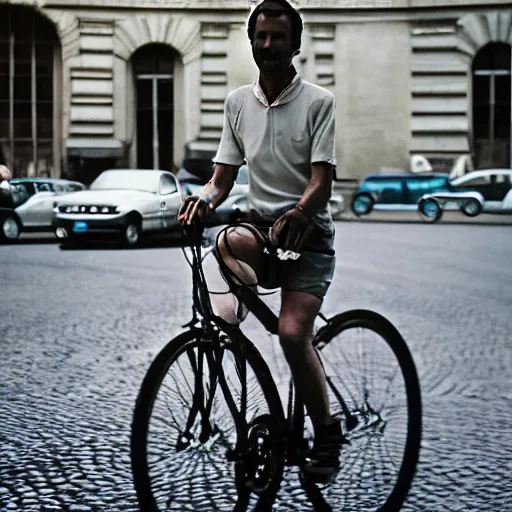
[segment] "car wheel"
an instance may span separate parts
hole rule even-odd
[[[460,209],[463,214],[469,217],[474,217],[480,214],[482,210],[482,206],[480,202],[475,198],[470,198],[461,205]]]
[[[356,196],[352,199],[351,206],[352,212],[357,216],[365,215],[370,213],[373,209],[374,205],[374,200],[370,195],[366,194],[361,194]]]
[[[6,240],[11,241],[16,240],[19,236],[21,231],[20,226],[17,220],[13,216],[8,216],[1,221],[0,237]]]
[[[123,234],[123,241],[125,246],[133,247],[137,245],[140,239],[141,233],[141,224],[139,220],[132,217],[126,223]]]
[[[430,223],[434,223],[438,221],[442,216],[443,212],[442,208],[440,204],[436,199],[432,198],[426,199],[421,199],[418,205],[418,210],[423,220]]]

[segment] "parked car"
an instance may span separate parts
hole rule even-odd
[[[1,227],[0,232],[0,238],[11,241],[16,240],[21,232],[46,231],[52,231],[53,211],[53,205],[56,197],[86,189],[85,185],[76,181],[54,178],[34,178],[15,178],[9,182],[8,187],[4,187],[0,196],[0,208],[2,212],[0,218]]]
[[[366,215],[375,210],[416,210],[419,199],[426,193],[450,191],[448,176],[440,173],[424,173],[418,174],[408,173],[373,174],[366,177],[352,198],[351,209],[356,216]]]
[[[446,190],[442,190],[425,194],[420,199],[418,203],[418,210],[422,218],[428,222],[436,222],[441,218],[444,210],[451,209],[460,210],[465,216],[474,217],[482,212],[489,213],[512,213],[512,169],[488,169],[471,172],[454,179],[448,183]]]
[[[239,170],[235,183],[229,195],[221,205],[216,209],[210,220],[210,226],[236,223],[247,219],[249,209],[248,202],[249,187],[248,174],[248,169],[246,165],[242,165]],[[197,194],[204,185],[200,180],[191,178],[186,181],[180,181],[183,197],[191,195]]]
[[[71,243],[92,238],[119,236],[126,246],[137,246],[142,234],[174,231],[178,226],[177,215],[182,199],[180,186],[172,173],[160,170],[117,169],[103,171],[94,181],[87,190],[63,197],[56,202],[54,210],[54,227],[56,236],[64,242]]]

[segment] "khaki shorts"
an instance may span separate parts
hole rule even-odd
[[[269,289],[280,288],[284,291],[298,291],[312,294],[323,300],[332,281],[336,262],[334,247],[335,228],[332,218],[313,217],[314,227],[302,251],[300,258],[294,260],[290,259],[282,261],[274,255],[265,254],[264,270],[265,278],[258,283],[261,287]],[[268,243],[269,232],[274,220],[253,215],[250,218],[250,227],[256,228],[264,243]],[[226,279],[230,282],[230,276],[223,272]]]

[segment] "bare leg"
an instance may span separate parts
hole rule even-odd
[[[343,441],[341,422],[331,417],[327,391],[327,384],[324,371],[312,344],[312,333],[314,321],[320,309],[322,301],[314,295],[305,292],[289,291],[283,292],[279,322],[279,334],[281,346],[290,367],[295,386],[304,403],[313,424],[315,441],[312,451],[305,460],[304,470],[315,482],[328,483],[335,477],[339,470],[339,455]],[[221,256],[233,271],[242,273],[240,280],[247,284],[253,284],[255,277],[261,283],[264,257],[262,243],[248,230],[242,227],[233,229],[228,236],[229,244],[235,256],[231,256],[222,241],[219,245]]]
[[[314,424],[328,424],[332,422],[330,414],[325,374],[312,345],[312,336],[313,324],[322,304],[321,300],[312,294],[301,292],[283,292],[279,323],[279,332],[280,342],[291,371],[295,386],[302,398],[309,414]],[[221,237],[219,245],[220,253],[223,259],[245,284],[254,284],[254,278],[261,282],[263,269],[263,247],[261,241],[257,240],[253,234],[242,226],[238,226],[230,229],[228,236],[228,243],[236,258],[232,257],[227,250]],[[239,260],[250,266],[251,271],[240,265]]]
[[[290,368],[296,389],[300,395],[314,424],[329,424],[332,420],[330,414],[325,374],[312,344],[312,333],[314,320],[318,313],[322,303],[320,299],[309,293],[288,291],[283,293],[279,323],[279,332],[281,345]]]

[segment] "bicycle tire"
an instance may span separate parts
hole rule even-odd
[[[214,344],[209,340],[205,341],[205,331],[201,329],[192,329],[179,335],[168,343],[160,352],[151,364],[142,383],[136,402],[132,421],[131,442],[131,458],[133,479],[141,512],[161,512],[168,509],[169,505],[162,507],[155,496],[150,475],[148,459],[148,439],[149,427],[155,401],[165,378],[172,369],[172,365],[178,361],[179,357],[203,345],[206,355],[208,350],[213,350]],[[280,486],[284,468],[284,457],[281,438],[284,416],[279,394],[266,363],[252,343],[240,333],[225,349],[236,357],[243,353],[247,366],[251,368],[268,406],[269,414],[260,416],[256,420],[256,426],[251,426],[251,433],[270,424],[271,435],[267,435],[267,441],[271,443],[271,452],[273,460],[272,472],[267,486],[263,490],[242,492],[237,488],[237,497],[233,507],[216,508],[211,502],[206,509],[194,504],[194,510],[233,510],[240,511],[247,510],[250,500],[258,502],[253,505],[259,507],[275,499]],[[236,481],[240,476],[240,462],[229,462],[234,469]],[[184,505],[180,502],[177,509],[171,508],[171,510],[182,510]],[[224,353],[222,357],[223,365],[226,358]],[[237,487],[237,482],[233,480],[233,485]],[[224,415],[229,416],[229,410]],[[223,393],[219,385],[219,392]],[[210,364],[206,358],[206,364]],[[247,456],[245,462],[247,466]]]
[[[384,503],[376,505],[376,508],[365,509],[360,502],[348,506],[357,507],[357,511],[368,510],[374,510],[380,512],[396,512],[400,510],[410,490],[419,458],[422,427],[422,411],[420,387],[416,368],[411,354],[404,339],[395,327],[384,317],[374,312],[366,310],[353,310],[335,316],[329,319],[328,323],[318,331],[313,342],[321,355],[337,336],[352,329],[366,329],[376,334],[391,350],[402,373],[407,403],[407,431],[404,452],[395,484]],[[342,447],[341,456],[343,457],[345,447]],[[346,510],[338,507],[335,510]]]

